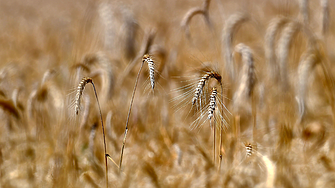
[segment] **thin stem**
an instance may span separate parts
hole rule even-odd
[[[255,98],[253,93],[252,91],[251,96],[252,109],[253,121],[253,141],[255,145],[256,143],[257,132],[256,123],[256,109]]]
[[[220,139],[219,154],[219,168],[218,168],[220,172],[222,160],[222,132],[224,124],[223,117],[223,112],[224,114],[223,110],[224,108],[223,93],[223,87],[222,83],[220,84],[221,88],[221,101],[222,105],[221,110],[221,118],[220,133]]]
[[[214,118],[216,117],[213,116],[214,122],[213,124],[211,118],[210,121],[210,126],[212,127],[213,131],[213,160],[215,165],[215,159],[216,157],[215,158],[216,152],[215,154],[216,146],[216,142],[215,144],[216,137],[215,133],[216,135],[215,126],[215,119]]]
[[[107,151],[106,147],[105,134],[103,122],[101,110],[97,94],[95,86],[92,80],[91,79],[91,83],[93,87],[95,95],[98,105],[100,116],[101,123],[102,127],[103,139],[104,143],[104,147],[105,161],[105,165],[106,171],[105,169],[106,177],[106,187],[108,188],[108,174],[107,159]]]
[[[132,107],[135,94],[135,93],[137,86],[139,78],[140,73],[142,69],[144,62],[143,60],[142,63],[138,73],[137,76],[135,83],[134,88],[132,95],[132,96],[129,109],[126,123],[124,136],[123,143],[121,150],[120,158],[119,171],[120,173],[121,171],[123,155],[126,141],[126,139],[128,131],[128,125],[131,112]]]

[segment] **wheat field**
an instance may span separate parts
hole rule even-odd
[[[331,188],[335,186],[335,1],[331,0],[188,0],[144,1],[126,0],[120,1],[110,0],[29,0],[0,0],[0,187],[215,187],[240,188]]]

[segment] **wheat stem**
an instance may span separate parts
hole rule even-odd
[[[122,163],[124,150],[126,141],[126,139],[128,131],[128,125],[130,116],[133,103],[136,90],[139,78],[140,73],[143,67],[143,65],[145,61],[143,60],[140,68],[136,78],[134,87],[131,100],[129,109],[127,118],[126,123],[124,136],[123,143],[121,150],[120,159],[119,168],[119,172],[121,172]]]
[[[95,96],[98,106],[100,117],[101,124],[102,128],[103,137],[104,145],[105,166],[106,183],[106,187],[108,188],[108,175],[107,158],[107,154],[106,156],[107,151],[105,138],[105,134],[103,122],[101,110],[100,105],[98,98],[96,89],[95,84],[94,84],[92,79],[90,78],[83,78],[78,87],[78,89],[76,99],[76,114],[78,114],[80,101],[82,94],[86,84],[89,83],[91,83],[93,87]]]

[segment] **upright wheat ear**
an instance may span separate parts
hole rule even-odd
[[[75,111],[77,116],[79,112],[80,100],[82,96],[84,88],[85,88],[86,84],[91,83],[93,87],[95,95],[99,110],[101,123],[103,136],[104,144],[104,148],[105,164],[106,172],[105,170],[106,182],[106,187],[108,188],[108,176],[107,159],[107,153],[105,137],[103,122],[101,110],[97,94],[95,86],[91,78],[84,77],[80,83],[79,84],[77,89],[75,105]]]

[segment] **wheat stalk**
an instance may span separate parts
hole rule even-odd
[[[212,118],[213,118],[216,106],[217,89],[214,87],[210,96],[210,100],[208,112],[208,118],[210,122],[210,127],[213,129],[213,159],[215,164],[215,160],[216,142],[216,132],[215,117],[214,120],[214,126],[212,125]]]
[[[102,129],[104,144],[104,148],[105,166],[106,186],[108,188],[108,176],[107,157],[107,150],[106,146],[105,133],[103,123],[102,115],[100,105],[97,94],[95,86],[92,79],[85,76],[79,84],[77,88],[76,98],[75,103],[75,111],[76,115],[78,115],[79,111],[80,102],[85,86],[90,83],[93,86],[94,92],[98,106],[100,117],[100,118]]]
[[[222,113],[221,117],[220,136],[220,142],[219,167],[219,171],[221,167],[222,155],[222,134],[223,128],[222,128],[224,123],[223,116],[223,109],[225,108],[223,102],[223,91],[222,76],[214,71],[207,71],[202,77],[199,81],[194,93],[194,95],[192,99],[192,105],[195,105],[202,93],[202,92],[207,80],[208,81],[211,77],[212,78],[216,79],[219,84],[221,88],[221,97],[222,105],[221,109]],[[214,127],[214,163],[215,161],[215,125]],[[208,116],[209,117],[210,117],[210,115]]]
[[[125,149],[126,139],[128,131],[128,127],[129,121],[130,116],[133,103],[136,90],[139,78],[139,76],[143,67],[144,61],[145,63],[150,56],[146,54],[145,54],[142,59],[142,63],[137,75],[135,82],[135,83],[132,95],[130,104],[128,113],[126,122],[124,135],[123,142],[120,154],[119,172],[121,172],[122,163],[124,150]],[[153,89],[153,84],[152,87]]]
[[[191,20],[195,15],[200,14],[204,16],[205,20],[208,25],[208,26],[212,26],[211,25],[209,17],[209,8],[210,0],[205,0],[203,3],[202,7],[196,7],[192,8],[186,13],[181,22],[181,26],[185,31],[187,37],[190,37],[189,28],[189,24]]]

